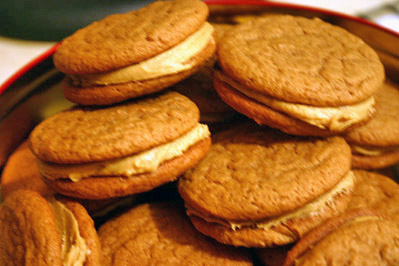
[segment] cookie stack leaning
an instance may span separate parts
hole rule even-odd
[[[187,98],[175,92],[157,93],[193,73],[207,60],[213,56],[216,48],[213,26],[206,22],[208,7],[199,0],[177,1],[158,1],[140,9],[123,14],[113,15],[79,30],[64,40],[54,55],[54,64],[61,71],[67,74],[63,87],[65,98],[81,105],[60,113],[44,121],[33,130],[30,136],[31,150],[38,159],[40,171],[46,183],[59,193],[72,197],[88,199],[103,199],[123,196],[144,192],[176,179],[181,174],[196,164],[208,151],[210,144],[210,134],[206,125],[199,124],[199,111],[196,105]]]
[[[351,151],[342,137],[332,137],[327,139],[294,137],[269,128],[248,124],[243,124],[215,135],[213,139],[214,143],[205,158],[194,168],[186,172],[178,183],[178,190],[185,202],[188,214],[195,227],[201,232],[223,243],[236,246],[255,247],[268,247],[287,244],[296,241],[309,230],[323,221],[344,211],[350,199],[354,185],[354,177],[350,169]]]
[[[237,26],[225,34],[218,44],[217,56],[220,69],[216,74],[214,80],[216,89],[223,100],[235,109],[254,120],[259,124],[265,124],[290,134],[310,136],[325,136],[339,133],[361,124],[370,119],[374,113],[375,100],[373,96],[382,84],[385,76],[383,66],[374,50],[357,37],[343,29],[317,19],[310,19],[285,15],[277,15],[256,19]]]
[[[123,14],[111,15],[84,28],[79,30],[63,41],[54,56],[55,67],[67,75],[63,87],[64,94],[67,99],[73,102],[84,105],[101,105],[110,104],[153,93],[172,85],[194,73],[200,65],[214,54],[216,47],[214,28],[206,20],[209,12],[206,4],[198,0],[177,0],[173,1],[157,1],[143,8]]]

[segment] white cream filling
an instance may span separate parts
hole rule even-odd
[[[352,105],[348,105],[336,107],[318,107],[301,104],[290,103],[278,100],[252,90],[238,83],[220,72],[217,73],[218,78],[240,92],[248,97],[260,102],[273,109],[287,114],[303,121],[307,123],[318,127],[322,129],[327,129],[339,132],[343,131],[352,125],[364,120],[372,113],[375,112],[375,101],[374,97],[371,97],[362,102]]]
[[[97,74],[77,75],[70,75],[74,85],[84,86],[97,85],[104,85],[124,83],[135,81],[141,81],[178,73],[192,68],[196,63],[189,60],[203,50],[213,38],[214,27],[206,21],[203,26],[197,31],[191,35],[182,42],[170,49],[164,52],[142,62],[112,71]]]

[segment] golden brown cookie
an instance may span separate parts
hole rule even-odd
[[[237,246],[258,247],[268,247],[292,243],[309,230],[326,219],[343,211],[349,201],[354,184],[353,175],[350,171],[350,148],[340,136],[327,139],[293,137],[265,127],[259,127],[253,124],[244,124],[213,136],[214,144],[205,158],[194,168],[185,173],[178,183],[179,191],[185,202],[188,214],[196,228],[203,233],[223,243]]]
[[[369,119],[374,112],[374,94],[384,80],[384,69],[375,52],[359,38],[340,28],[317,19],[309,19],[282,15],[259,18],[237,26],[225,34],[220,41],[217,56],[221,69],[215,76],[215,86],[222,99],[234,108],[253,119],[260,124],[266,124],[291,134],[306,135],[326,135],[344,131]]]
[[[206,21],[208,14],[208,8],[201,0],[177,0],[173,1],[157,1],[143,8],[123,14],[111,15],[84,28],[79,30],[64,40],[54,56],[54,64],[61,71],[69,75],[64,83],[63,90],[66,98],[74,102],[85,105],[105,105],[114,103],[159,91],[187,77],[196,71],[199,66],[214,54],[216,47],[214,28]]]
[[[365,124],[348,132],[344,137],[351,146],[353,154],[352,159],[352,168],[373,169],[383,168],[399,162],[399,91],[398,86],[391,83],[386,82],[377,92],[375,96],[377,105],[377,110],[374,118]]]
[[[174,180],[181,174],[193,166],[205,155],[210,145],[210,134],[207,126],[198,123],[199,112],[195,104],[185,97],[175,92],[168,93],[105,108],[83,107],[76,107],[57,114],[40,123],[32,132],[30,136],[31,149],[37,158],[40,170],[47,183],[58,192],[68,196],[89,199],[103,199],[113,197],[118,197],[150,190],[160,185]]]
[[[57,200],[53,198],[47,200],[39,195],[37,192],[25,190],[19,190],[12,193],[5,201],[0,210],[0,233],[2,237],[0,239],[0,265],[71,265],[73,261],[73,265],[92,266],[99,265],[101,258],[100,243],[92,220],[85,210],[80,204],[66,200]]]
[[[102,248],[104,261],[103,266],[114,265],[209,265],[252,265],[251,257],[247,251],[221,245],[214,241],[205,237],[196,231],[190,223],[189,219],[185,216],[183,207],[178,204],[170,202],[158,203],[146,204],[135,207],[127,212],[116,218],[109,221],[100,227],[99,232]]]
[[[360,170],[353,170],[356,177],[355,188],[350,202],[347,209],[366,208],[373,209],[386,214],[399,217],[399,185],[389,178],[385,176],[372,172]]]
[[[288,254],[283,266],[296,265],[397,265],[399,262],[399,244],[397,240],[399,236],[399,223],[370,210],[364,209],[357,209],[334,218],[310,232],[293,247]]]
[[[37,164],[36,157],[33,155],[28,146],[28,142],[24,141],[11,155],[8,160],[3,170],[1,177],[1,190],[3,198],[5,198],[14,191],[20,189],[32,190],[37,192],[44,197],[49,196],[54,194],[54,191],[49,187],[42,181],[39,169]]]

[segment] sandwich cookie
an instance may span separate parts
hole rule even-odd
[[[175,180],[180,175],[193,166],[206,154],[210,146],[210,133],[206,125],[199,124],[199,111],[195,104],[185,97],[175,92],[168,93],[105,108],[83,107],[76,107],[57,114],[40,123],[31,133],[30,138],[31,150],[38,159],[39,168],[46,183],[59,193],[72,197],[90,199],[101,199],[124,196],[147,191],[168,182]]]
[[[369,169],[374,169],[383,168],[399,162],[399,88],[390,83],[385,83],[377,92],[375,96],[377,105],[375,117],[365,124],[348,132],[344,137],[350,145],[352,149],[352,168]]]
[[[399,259],[399,223],[372,211],[365,209],[358,209],[333,218],[327,222],[309,233],[303,238],[289,252],[283,266],[299,265],[399,265]]]
[[[18,190],[7,197],[0,209],[0,265],[21,265],[82,266],[95,266],[100,265],[101,257],[101,252],[99,240],[92,220],[83,207],[78,203],[72,201],[62,200],[57,200],[53,198],[45,199],[36,192],[27,190]]]
[[[68,75],[63,86],[64,96],[70,101],[84,105],[105,105],[118,102],[159,91],[187,77],[196,71],[199,66],[213,55],[216,49],[215,35],[213,27],[206,21],[208,14],[208,6],[200,0],[177,0],[175,1],[157,1],[141,9],[122,14],[111,15],[80,30],[64,40],[54,55],[54,64],[59,70]]]
[[[188,214],[195,227],[201,232],[223,243],[236,246],[257,247],[269,247],[291,243],[324,220],[343,211],[349,202],[354,183],[354,176],[350,169],[350,149],[342,137],[334,137],[326,139],[292,137],[272,129],[246,124],[218,134],[212,139],[216,142],[204,159],[194,168],[185,173],[178,183],[178,189],[185,202]]]
[[[373,95],[382,84],[384,79],[384,70],[376,52],[357,37],[340,28],[317,19],[277,15],[257,19],[237,26],[225,34],[218,44],[218,61],[221,68],[214,76],[215,88],[224,101],[238,111],[251,118],[259,124],[265,124],[290,134],[323,136],[330,135],[345,131],[370,119],[374,112],[375,101]]]
[[[118,217],[109,221],[100,227],[99,234],[104,259],[103,264],[105,266],[116,265],[193,265],[252,265],[250,254],[243,250],[221,245],[214,241],[205,237],[199,233],[193,228],[184,212],[184,208],[170,202],[163,202],[161,203],[154,203],[137,206]]]
[[[399,217],[399,185],[389,178],[379,174],[362,170],[353,170],[356,177],[356,181],[354,191],[352,195],[352,198],[348,206],[348,209],[366,208],[373,209],[391,216]]]
[[[24,141],[14,152],[9,158],[3,170],[1,178],[1,191],[4,199],[17,190],[29,190],[38,192],[41,196],[46,197],[55,195],[57,193],[44,183],[41,176],[36,157],[33,155],[28,146],[28,142]],[[112,211],[132,204],[134,199],[131,195],[130,197],[120,198],[116,198],[101,200],[96,200],[74,199],[84,206],[84,207],[94,219],[103,219]]]

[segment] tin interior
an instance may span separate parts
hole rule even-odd
[[[63,75],[54,68],[51,56],[35,64],[30,70],[15,81],[0,95],[0,170],[6,161],[7,157],[23,139],[27,137],[33,126],[45,118],[72,105],[68,100],[64,99],[60,85]],[[266,2],[242,1],[219,4],[215,1],[209,1],[210,15],[209,19],[211,22],[237,24],[237,15],[245,20],[245,16],[275,14],[288,14],[309,17],[318,17],[323,20],[344,28],[361,38],[377,51],[385,67],[387,79],[399,85],[399,34],[366,21],[356,18],[324,10],[299,6]],[[398,165],[391,170],[398,179]]]

